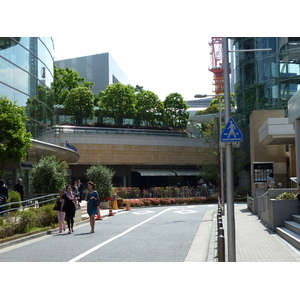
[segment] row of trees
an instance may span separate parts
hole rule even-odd
[[[68,68],[62,69],[55,67],[54,72],[54,80],[49,92],[54,104],[60,105],[64,105],[64,113],[71,116],[77,125],[82,125],[84,120],[94,118],[95,110],[95,106],[99,107],[99,118],[107,117],[113,118],[116,125],[122,125],[125,118],[133,119],[135,125],[164,126],[170,127],[174,130],[179,129],[185,129],[189,117],[188,108],[181,94],[175,93],[170,93],[163,102],[158,97],[153,91],[145,90],[140,86],[124,85],[120,83],[115,83],[107,86],[105,91],[100,91],[99,95],[93,95],[92,90],[94,83],[86,81],[75,71]]]

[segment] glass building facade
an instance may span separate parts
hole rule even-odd
[[[49,125],[53,125],[54,118],[53,105],[50,94],[48,90],[53,79],[53,70],[54,62],[53,58],[54,46],[52,38],[48,37],[0,37],[0,96],[5,96],[9,99],[16,102],[17,105],[25,107],[29,120],[27,124],[27,128],[32,134],[33,138],[38,139]]]
[[[235,50],[256,49],[261,49],[272,48],[268,51],[236,52],[233,63],[235,83],[234,84],[234,90],[237,110],[236,111],[236,117],[240,125],[247,127],[249,123],[249,116],[253,110],[287,109],[287,101],[296,93],[300,86],[300,37],[244,37],[242,38],[233,38],[233,43]]]

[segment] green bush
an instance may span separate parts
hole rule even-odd
[[[56,211],[53,210],[53,204],[49,204],[36,209],[32,208],[29,209],[16,211],[12,213],[8,214],[4,217],[0,219],[0,238],[8,237],[16,234],[20,234],[30,232],[32,229],[37,228],[47,227],[57,223],[57,218]]]
[[[21,197],[19,193],[18,192],[9,190],[8,195],[8,203],[19,202],[17,203],[16,203],[9,205],[7,209],[13,208],[17,208],[21,207]]]
[[[276,197],[277,200],[286,200],[293,199],[297,199],[297,194],[292,192],[291,193],[285,192],[281,194]]]
[[[93,182],[96,186],[96,189],[99,195],[101,200],[112,197],[112,189],[113,191],[112,179],[115,173],[112,169],[104,165],[100,164],[96,165],[92,165],[91,167],[87,169],[87,173],[86,174],[88,179]]]

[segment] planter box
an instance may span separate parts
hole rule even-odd
[[[297,207],[298,207],[299,203],[297,199],[281,200],[272,199],[268,199],[263,207],[261,217],[261,221],[265,223],[269,226],[271,230],[275,232],[276,227],[281,227],[284,225],[284,221],[292,220],[292,215],[295,214],[299,214],[299,211]]]
[[[122,202],[124,202],[123,199],[117,199],[117,202],[118,208],[123,208],[124,203]]]
[[[109,201],[101,201],[99,206],[101,210],[102,209],[109,209]]]

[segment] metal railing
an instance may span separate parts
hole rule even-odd
[[[6,213],[18,210],[24,210],[31,207],[36,208],[40,208],[38,207],[42,206],[47,203],[54,203],[56,200],[57,195],[58,197],[58,193],[52,193],[54,194],[50,194],[37,197],[29,199],[23,200],[25,201],[11,202],[0,205],[0,216],[4,216]],[[17,207],[10,207],[12,206],[16,205],[15,206]]]
[[[166,136],[187,137],[191,137],[187,132],[183,131],[161,130],[145,129],[123,128],[98,127],[84,127],[74,126],[62,125],[58,126],[52,127],[56,135],[64,133],[68,133],[75,134],[73,133],[88,134],[113,134],[118,135],[116,134],[137,135]]]

